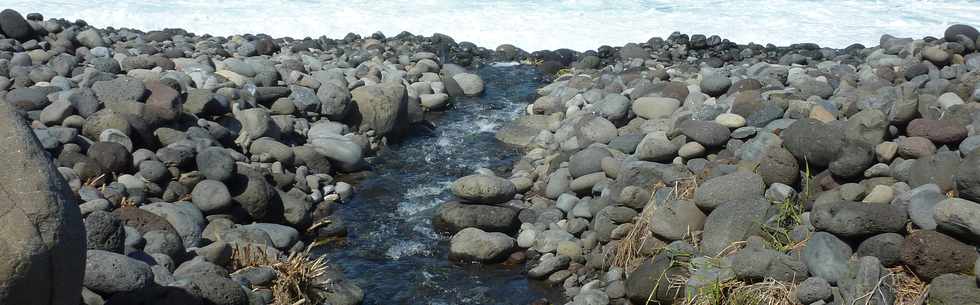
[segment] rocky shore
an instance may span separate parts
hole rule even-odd
[[[881,37],[879,46],[854,45],[839,50],[804,44],[782,47],[735,44],[714,36],[676,34],[618,48],[600,47],[597,52],[546,51],[529,54],[528,61],[557,76],[555,81],[539,90],[539,97],[518,120],[496,132],[500,141],[521,147],[527,152],[509,173],[499,177],[486,170],[458,179],[451,188],[458,200],[444,203],[433,222],[452,235],[450,259],[488,263],[525,263],[527,276],[562,288],[569,304],[980,304],[980,262],[977,251],[980,240],[980,135],[976,134],[980,94],[980,36],[974,27],[955,24],[937,38]],[[502,61],[515,58],[513,46],[501,46],[495,53]]]
[[[490,50],[440,34],[427,37],[410,34],[293,39],[253,35],[216,37],[172,29],[153,31],[91,27],[87,24],[4,10],[0,19],[0,155],[12,169],[0,172],[0,217],[6,223],[0,255],[0,304],[80,304],[143,304],[360,304],[365,293],[335,268],[308,250],[348,232],[337,212],[356,193],[348,178],[369,169],[367,158],[416,128],[429,128],[424,118],[432,111],[451,111],[452,98],[481,95],[484,85],[472,69],[482,63],[519,61],[555,76],[523,116],[496,132],[499,140],[526,152],[506,175],[484,168],[451,184],[456,199],[440,205],[432,224],[450,235],[448,259],[463,263],[524,264],[528,278],[554,285],[568,300],[540,300],[544,303],[589,304],[980,304],[980,156],[976,122],[980,97],[980,32],[957,24],[937,38],[881,37],[880,46],[831,49],[805,43],[784,47],[737,44],[716,36],[674,34],[667,38],[580,53],[565,49],[529,53],[509,44]]]
[[[470,66],[479,59],[474,50],[445,36],[421,37],[406,32],[394,37],[349,35],[342,39],[295,39],[252,35],[214,37],[173,29],[146,32],[130,29],[94,28],[79,20],[74,22],[5,10],[0,15],[0,118],[5,164],[15,168],[0,176],[4,198],[0,200],[7,239],[0,250],[0,304],[79,304],[79,292],[85,304],[359,304],[365,292],[344,278],[342,271],[308,252],[323,241],[347,235],[345,221],[336,213],[353,194],[353,187],[342,177],[369,169],[366,160],[390,141],[397,141],[412,128],[423,128],[426,112],[449,108],[454,97],[480,95],[484,81],[463,66],[443,62],[450,60]]]

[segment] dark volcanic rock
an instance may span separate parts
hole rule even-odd
[[[909,266],[919,276],[928,280],[946,273],[969,272],[974,266],[977,256],[976,250],[972,247],[944,234],[935,231],[923,230],[912,233],[906,238],[901,251],[902,261]]]
[[[0,14],[0,29],[7,37],[16,39],[22,42],[26,41],[32,38],[33,34],[33,30],[30,25],[19,12],[11,9],[4,9]]]

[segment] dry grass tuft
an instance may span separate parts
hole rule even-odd
[[[896,298],[895,305],[914,305],[925,304],[926,297],[928,296],[928,285],[914,274],[907,266],[897,266],[889,269],[893,278],[895,286]]]
[[[137,207],[137,203],[132,199],[128,197],[123,197],[120,202],[120,206],[123,207]]]
[[[331,280],[325,276],[329,269],[324,256],[313,258],[310,254],[310,250],[314,247],[308,247],[304,252],[293,252],[287,257],[281,258],[270,255],[262,249],[256,246],[236,246],[233,249],[231,265],[236,270],[247,267],[265,267],[273,269],[276,273],[276,278],[270,288],[273,295],[273,305],[321,304],[324,300],[321,293],[329,291],[332,284]]]
[[[651,198],[638,216],[630,232],[621,240],[617,247],[616,252],[611,263],[614,266],[622,268],[627,274],[633,271],[639,264],[642,260],[642,255],[640,251],[652,236],[649,227],[651,218],[656,209],[656,201],[655,194],[658,189],[668,186],[662,182],[658,182],[651,191]],[[667,200],[681,199],[679,200],[693,200],[694,193],[698,184],[698,177],[692,177],[678,181],[673,185]],[[690,232],[688,237],[692,239],[692,245],[697,245],[696,236]]]
[[[795,299],[793,291],[796,289],[797,285],[789,282],[783,282],[769,278],[764,281],[752,284],[747,284],[743,283],[732,288],[729,295],[721,304],[732,305],[793,305],[798,303]]]
[[[101,186],[105,184],[105,180],[106,174],[102,174],[100,175],[95,177],[91,177],[85,180],[83,184],[85,186],[93,187]]]

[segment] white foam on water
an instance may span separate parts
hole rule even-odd
[[[425,244],[415,241],[400,241],[386,251],[386,256],[392,259],[397,260],[403,257],[409,256],[426,255],[431,255],[431,250],[427,248]]]
[[[429,0],[407,1],[345,0],[251,0],[217,1],[180,0],[168,1],[126,0],[7,0],[0,6],[15,8],[23,13],[39,12],[48,17],[83,19],[96,26],[130,27],[146,30],[179,27],[200,34],[226,35],[263,32],[275,36],[339,38],[350,32],[366,35],[379,31],[392,36],[404,30],[417,34],[428,35],[438,32],[491,49],[507,42],[527,50],[567,48],[582,50],[594,49],[603,44],[616,46],[631,42],[643,42],[654,36],[666,37],[672,32],[715,34],[739,43],[772,43],[780,45],[802,42],[813,42],[826,46],[842,48],[853,43],[875,45],[882,34],[908,37],[941,36],[948,25],[956,23],[980,25],[980,5],[970,0],[921,1],[901,0],[830,0],[824,1],[802,0],[570,0],[548,1],[490,0]]]

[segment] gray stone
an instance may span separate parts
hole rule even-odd
[[[222,182],[215,180],[205,180],[198,183],[191,192],[193,204],[205,214],[214,214],[225,210],[231,207],[232,203],[232,197],[227,187]]]
[[[150,204],[142,206],[139,208],[164,218],[174,229],[179,235],[185,248],[197,247],[202,238],[202,233],[206,223],[205,219],[202,213],[195,205],[189,202],[166,203],[160,202]]]
[[[735,276],[741,279],[755,280],[756,281],[771,278],[779,281],[790,282],[796,282],[807,275],[807,266],[802,262],[789,255],[770,249],[766,249],[765,242],[759,236],[753,236],[748,239],[746,248],[741,249],[733,256],[732,265],[734,270]]]
[[[154,277],[149,265],[140,261],[136,260],[120,254],[99,250],[88,250],[87,255],[84,277],[84,287],[101,294],[109,294],[134,291],[147,287],[152,284]]]
[[[314,129],[311,128],[309,135],[309,140],[316,152],[325,157],[336,162],[342,170],[349,171],[354,171],[364,166],[362,147],[348,137],[326,132],[318,132],[314,133]]]
[[[723,204],[730,202],[738,202],[749,201],[762,198],[765,190],[764,182],[762,177],[754,173],[742,171],[737,171],[733,173],[709,179],[703,182],[696,190],[694,196],[694,201],[699,208],[709,211],[714,209]]]
[[[660,132],[648,133],[639,144],[636,149],[635,156],[639,159],[645,161],[664,162],[672,160],[675,157],[679,147],[670,141],[664,133]]]
[[[436,214],[433,219],[433,224],[437,227],[450,232],[454,233],[468,227],[475,227],[485,231],[510,233],[516,232],[520,224],[517,211],[513,208],[502,206],[463,204],[458,202],[451,201],[445,203],[439,207]]]
[[[124,247],[125,233],[120,219],[113,214],[103,211],[94,211],[84,219],[85,226],[85,230],[87,237],[87,245],[89,250],[101,250],[118,253],[123,253]]]
[[[236,168],[235,161],[225,149],[218,147],[210,147],[198,153],[195,158],[198,169],[205,178],[217,181],[228,181],[235,172]]]
[[[955,173],[953,176],[955,187],[958,192],[959,197],[976,202],[980,200],[980,152],[975,152],[966,155],[961,165],[960,165],[955,169]]]
[[[706,217],[701,245],[702,252],[707,255],[713,256],[718,254],[735,242],[744,240],[760,231],[762,225],[766,220],[770,204],[759,196],[758,198],[739,201],[729,201],[718,206]]]
[[[672,302],[678,296],[683,294],[683,289],[669,284],[669,281],[678,276],[685,276],[689,274],[687,268],[672,263],[673,260],[665,255],[661,254],[653,258],[647,259],[643,262],[627,277],[626,284],[627,297],[633,304],[644,304],[649,300],[653,300],[663,302]]]
[[[635,100],[632,105],[631,109],[636,115],[645,119],[656,119],[669,118],[679,107],[681,103],[677,99],[664,97],[642,97]]]
[[[844,145],[843,131],[831,125],[826,124],[814,119],[802,119],[796,121],[783,131],[780,136],[784,141],[785,147],[799,160],[807,162],[813,166],[818,167],[827,167],[832,161],[837,159],[838,154]]]
[[[799,284],[794,292],[797,300],[803,304],[811,304],[818,301],[825,301],[830,300],[833,295],[832,293],[830,284],[824,279],[819,277],[810,277]]]
[[[280,217],[282,212],[282,207],[280,203],[272,201],[276,195],[274,187],[266,181],[264,177],[256,175],[240,175],[227,184],[235,202],[243,208],[253,220],[265,220]]]
[[[816,232],[810,238],[802,252],[801,257],[812,275],[825,279],[831,283],[836,283],[846,275],[848,268],[847,264],[853,250],[845,242],[830,234],[825,232]]]
[[[493,263],[501,261],[507,258],[516,247],[516,241],[505,234],[497,232],[486,232],[477,228],[466,228],[456,233],[450,241],[449,259],[467,261],[476,261],[486,263]]]
[[[930,285],[929,294],[927,300],[927,304],[947,304],[970,305],[976,305],[980,304],[980,289],[972,278],[968,276],[957,274],[945,274],[933,279]]]
[[[687,120],[680,124],[679,128],[682,133],[692,140],[702,144],[707,147],[718,147],[723,145],[728,142],[731,133],[727,127],[713,121],[707,121]]]
[[[458,84],[464,95],[469,96],[478,96],[483,92],[484,88],[484,82],[479,75],[474,74],[470,73],[458,73],[452,76],[452,78]]]
[[[863,203],[843,201],[814,204],[811,214],[811,219],[815,228],[843,237],[860,237],[893,232],[901,232],[905,227],[907,220],[906,213],[889,204],[875,203]]]
[[[407,94],[404,86],[393,84],[387,85],[369,85],[356,88],[351,93],[352,99],[356,104],[358,113],[360,116],[360,130],[364,131],[369,130],[374,130],[379,136],[383,136],[393,132],[400,133],[407,122]]]
[[[239,284],[226,277],[213,274],[203,273],[197,273],[185,278],[192,284],[191,293],[203,299],[207,304],[222,305],[237,305],[247,303],[248,298],[245,292]]]
[[[611,157],[611,155],[607,149],[598,147],[590,147],[575,153],[570,157],[569,162],[568,171],[574,179],[585,175],[602,171],[601,160],[606,157]]]
[[[0,157],[7,165],[6,169],[0,172],[0,208],[0,220],[4,225],[0,245],[21,245],[13,247],[0,247],[0,281],[0,304],[76,304],[80,298],[85,262],[86,237],[77,201],[67,183],[45,154],[30,130],[12,108],[11,104],[0,102],[0,139],[4,140],[0,148]]]
[[[858,257],[869,256],[877,257],[881,264],[887,267],[891,267],[901,263],[901,255],[902,245],[905,239],[902,235],[895,233],[885,233],[876,235],[861,242],[857,249],[856,254]]]
[[[546,230],[546,231],[536,234],[536,238],[533,244],[533,249],[541,253],[547,253],[556,251],[562,242],[571,241],[575,240],[575,237],[569,233],[563,230]]]
[[[534,279],[541,279],[546,277],[559,270],[567,268],[571,260],[569,257],[562,255],[555,255],[551,253],[545,253],[540,259],[536,266],[528,270],[527,276]]]
[[[515,185],[509,180],[494,176],[482,175],[471,175],[460,178],[453,182],[451,189],[454,195],[467,202],[486,204],[498,204],[506,202],[513,198],[517,191]]]
[[[942,231],[951,233],[964,239],[976,243],[980,243],[980,204],[970,201],[958,198],[950,198],[939,202],[934,208],[934,218],[937,224],[938,229]]]
[[[894,304],[896,300],[895,295],[895,284],[894,277],[890,276],[891,272],[881,266],[877,258],[869,256],[865,256],[849,263],[848,270],[845,276],[838,281],[838,285],[845,304],[863,304],[886,305]]]
[[[713,97],[718,97],[727,92],[732,84],[731,80],[723,75],[716,73],[706,73],[702,75],[700,86],[703,93]]]
[[[934,209],[935,205],[947,197],[938,186],[934,184],[925,184],[899,194],[893,203],[897,206],[906,208],[909,217],[914,224],[920,228],[927,230],[934,230],[937,226],[934,216]]]
[[[80,44],[89,48],[90,49],[105,46],[105,43],[99,32],[95,28],[92,28],[79,32],[76,37]]]
[[[12,38],[22,42],[28,41],[34,34],[32,27],[23,17],[20,13],[12,9],[4,9],[0,14],[0,32],[4,33],[7,38]]]
[[[693,202],[684,200],[670,200],[662,206],[655,209],[651,216],[649,229],[655,235],[670,241],[679,240],[686,238],[690,232],[701,231],[704,226],[706,216]]]

